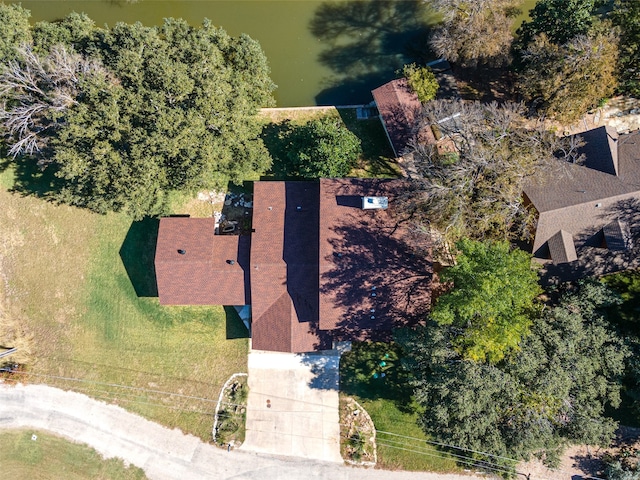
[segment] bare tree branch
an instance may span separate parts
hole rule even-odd
[[[88,60],[60,45],[54,46],[47,56],[39,57],[28,44],[20,48],[20,58],[6,64],[0,74],[0,118],[10,147],[9,152],[14,158],[20,155],[31,155],[39,153],[48,142],[51,132],[63,125],[65,111],[76,103],[82,77],[97,74],[105,75],[106,71],[97,61]]]

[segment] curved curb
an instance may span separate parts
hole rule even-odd
[[[356,466],[371,467],[375,467],[377,463],[377,444],[376,440],[377,436],[375,425],[367,411],[352,397],[347,397],[354,402],[356,406],[362,413],[366,418],[372,428],[373,435],[371,440],[373,448],[373,452],[374,462],[365,462],[367,461],[360,462],[352,461],[354,460],[345,459],[345,463]]]
[[[234,379],[238,377],[242,377],[242,376],[246,377],[249,375],[246,373],[233,373],[230,377],[225,383],[221,389],[215,411],[214,418],[214,422],[212,430],[212,438],[215,444],[216,440],[216,430],[218,422],[218,414],[224,393],[227,388]]]

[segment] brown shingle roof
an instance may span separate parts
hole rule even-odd
[[[246,236],[214,235],[215,222],[214,218],[189,218],[174,217],[160,219],[155,264],[160,304],[171,305],[244,305],[250,303],[248,284],[248,275],[250,238]]]
[[[618,175],[618,148],[617,150],[618,135],[617,131],[612,127],[608,126],[603,126],[585,132],[579,135],[583,138],[585,145],[581,148],[581,152],[585,157],[585,166],[591,169],[596,170],[613,175]]]
[[[251,257],[252,317],[252,345],[254,349],[291,352],[305,352],[328,347],[326,336],[318,331],[318,231],[319,227],[318,212],[319,195],[317,182],[254,182],[254,195],[253,232]]]
[[[401,186],[403,180],[353,179],[321,179],[320,187],[320,328],[324,330],[338,329],[346,338],[366,338],[372,329],[388,330],[424,316],[429,309],[432,277],[430,250],[426,244],[417,249],[405,223],[399,223],[396,210],[395,193]],[[388,196],[390,207],[386,210],[363,210],[359,208],[362,196]]]
[[[415,123],[416,118],[422,107],[421,103],[416,95],[409,87],[405,78],[400,78],[387,83],[373,90],[372,94],[377,106],[381,120],[386,131],[390,142],[396,156],[398,157],[402,155],[412,134],[412,129]],[[434,136],[430,131],[423,134]],[[432,140],[435,142],[435,136]]]
[[[249,259],[248,237],[214,235],[214,219],[169,218],[161,219],[156,252],[156,268],[160,301],[164,304],[208,304],[239,305],[248,303],[249,290],[243,287],[251,272],[252,344],[254,349],[289,352],[306,352],[328,348],[334,332],[340,338],[371,338],[373,331],[387,330],[423,317],[429,309],[432,273],[428,244],[416,249],[406,224],[397,222],[394,208],[395,190],[401,187],[401,180],[355,179],[324,179],[319,182],[254,182],[253,232]],[[391,203],[387,210],[361,210],[362,196],[387,196]]]

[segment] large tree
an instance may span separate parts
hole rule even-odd
[[[616,424],[603,413],[608,405],[615,407],[620,403],[620,382],[627,350],[603,317],[601,309],[616,299],[601,283],[584,284],[578,292],[566,295],[558,306],[546,309],[541,317],[532,324],[530,334],[521,343],[519,350],[495,365],[463,359],[453,347],[457,333],[432,323],[415,331],[405,332],[399,337],[407,355],[406,361],[415,376],[415,397],[424,408],[421,420],[424,430],[441,442],[517,459],[527,459],[531,454],[541,455],[550,465],[557,463],[561,450],[567,443],[605,445],[612,439]],[[496,457],[485,457],[490,462],[501,463]]]
[[[577,35],[566,43],[561,45],[554,43],[544,34],[537,35],[526,49],[521,52],[523,67],[518,79],[519,88],[527,100],[533,102],[539,110],[546,115],[565,122],[573,122],[614,93],[617,85],[616,65],[618,57],[618,39],[614,32],[604,31],[593,31],[587,35]]]
[[[450,327],[456,334],[452,341],[454,347],[463,357],[479,362],[496,363],[518,348],[521,341],[529,332],[532,316],[536,313],[535,299],[541,292],[538,282],[538,275],[531,267],[531,256],[520,249],[510,250],[508,242],[484,242],[461,240],[456,245],[459,252],[454,266],[446,268],[439,274],[442,280],[451,284],[453,288],[438,298],[431,313],[431,319],[440,325]]]
[[[162,26],[153,28],[119,23],[111,29],[96,29],[86,16],[73,15],[58,24],[38,24],[34,36],[37,41],[29,59],[23,58],[7,64],[0,89],[4,94],[3,119],[13,153],[25,138],[36,138],[20,154],[33,154],[43,166],[54,169],[63,186],[55,195],[60,200],[100,212],[124,210],[136,217],[160,212],[167,191],[219,187],[230,181],[239,182],[256,172],[263,172],[270,166],[270,158],[259,137],[260,129],[255,118],[256,108],[271,104],[273,88],[266,59],[257,42],[245,35],[233,38],[206,20],[201,27],[190,26],[184,20],[166,19]],[[61,50],[74,61],[72,88],[63,85],[70,98],[61,108],[42,109],[21,129],[12,128],[13,123],[30,105],[51,104],[49,98],[60,89],[46,78],[69,74],[48,58]],[[46,86],[44,94],[27,86],[16,89],[6,87],[21,76],[34,77],[36,84]],[[39,64],[47,67],[39,70],[32,67]]]
[[[474,66],[480,64],[502,65],[509,62],[509,51],[513,37],[511,29],[513,19],[518,12],[517,7],[519,0],[477,0],[473,1],[463,0],[434,0],[433,5],[443,16],[443,22],[434,32],[429,42],[431,47],[437,55],[463,65]]]
[[[564,44],[578,35],[584,35],[588,33],[594,21],[593,15],[595,0],[539,0],[529,14],[530,20],[523,22],[517,31],[518,38],[516,48],[523,49],[527,47],[536,36],[544,33],[551,42],[558,44]]]
[[[361,150],[361,143],[357,136],[348,130],[340,118],[324,117],[312,120],[302,125],[294,125],[290,122],[286,121],[271,128],[273,131],[271,152],[274,158],[273,171],[280,178],[294,177],[307,178],[335,178],[347,176],[355,165]]]
[[[409,149],[418,172],[412,179],[412,189],[403,196],[406,210],[414,213],[418,219],[434,233],[439,233],[449,243],[463,237],[504,239],[516,237],[525,238],[530,234],[533,217],[523,202],[522,194],[524,182],[541,168],[550,168],[558,163],[553,153],[563,150],[568,156],[573,153],[566,141],[538,126],[531,127],[523,119],[523,106],[518,104],[482,104],[478,102],[445,101],[435,100],[427,104],[415,130],[418,132]],[[438,145],[424,141],[424,129],[432,129],[441,139]]]
[[[18,4],[13,4],[7,5],[0,2],[0,24],[2,27],[0,30],[0,61],[6,61],[15,59],[18,55],[17,49],[23,45],[29,43],[31,39],[31,34],[29,20],[30,16],[30,12],[22,7]]]
[[[636,0],[616,0],[612,14],[613,21],[620,27],[620,48],[619,67],[621,86],[623,90],[635,96],[640,96],[640,3]]]

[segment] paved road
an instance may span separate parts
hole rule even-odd
[[[190,435],[185,435],[177,430],[170,430],[126,411],[119,407],[94,400],[84,395],[41,385],[16,386],[12,387],[0,384],[0,429],[17,428],[32,428],[51,432],[91,446],[106,457],[119,457],[128,462],[144,469],[150,479],[281,480],[298,479],[357,480],[471,480],[472,476],[400,472],[358,469],[336,464],[296,458],[274,457],[242,451],[227,452],[207,444]]]

